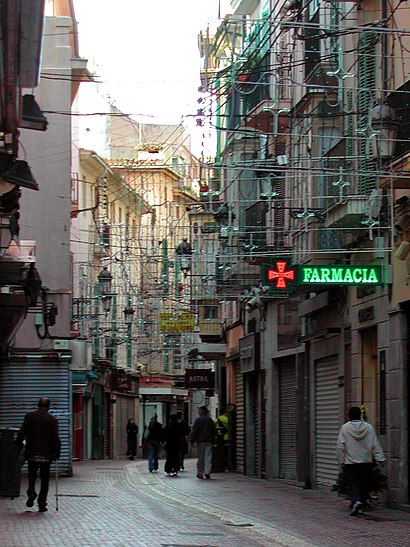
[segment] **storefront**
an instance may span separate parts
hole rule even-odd
[[[139,422],[139,416],[138,379],[125,371],[118,371],[113,374],[111,379],[112,395],[111,397],[113,409],[114,439],[114,445],[113,450],[115,458],[123,458],[127,451],[127,435],[126,431],[128,420],[132,417],[137,425]],[[143,432],[139,430],[139,437],[141,438]]]
[[[71,476],[72,470],[71,438],[72,432],[71,415],[71,388],[69,367],[71,358],[70,351],[63,352],[31,350],[27,351],[12,351],[0,364],[0,427],[20,427],[26,413],[31,412],[37,409],[37,403],[40,397],[48,397],[51,402],[50,412],[59,420],[59,434],[62,442],[61,457],[59,461],[59,472]]]
[[[240,367],[240,371],[243,381],[244,405],[245,427],[245,452],[244,471],[247,476],[251,476],[262,477],[265,455],[262,449],[266,444],[266,439],[262,438],[262,432],[266,431],[262,423],[262,384],[261,380],[262,376],[260,368],[260,337],[259,333],[251,333],[239,340]]]

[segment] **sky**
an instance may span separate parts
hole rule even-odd
[[[183,116],[195,116],[198,106],[200,80],[199,76],[200,64],[198,46],[198,32],[205,29],[208,22],[216,27],[220,5],[221,16],[231,12],[229,0],[109,0],[74,0],[75,12],[78,24],[80,55],[89,59],[89,69],[94,70],[102,84],[99,89],[124,113],[136,116],[138,120],[156,123],[179,123]],[[147,119],[141,119],[141,114]]]

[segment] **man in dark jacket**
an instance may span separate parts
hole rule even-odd
[[[47,497],[49,485],[51,461],[59,459],[61,447],[61,443],[58,432],[58,420],[48,412],[50,405],[50,400],[45,397],[41,397],[38,403],[38,410],[27,414],[17,436],[17,443],[22,444],[23,440],[26,439],[25,457],[28,461],[28,485],[26,507],[33,507],[37,494],[35,490],[35,486],[38,470],[40,470],[41,485],[38,500],[39,511],[43,512],[47,511]]]
[[[215,436],[216,430],[214,422],[208,414],[208,410],[206,406],[201,406],[198,410],[199,415],[195,420],[193,425],[190,439],[192,443],[196,443],[198,456],[197,467],[197,478],[202,479],[204,478],[211,479],[212,460],[212,453],[213,441]]]

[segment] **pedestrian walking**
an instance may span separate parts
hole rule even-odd
[[[129,418],[126,428],[127,438],[127,451],[126,455],[128,455],[130,460],[134,460],[136,455],[137,449],[138,426],[136,424],[134,418]]]
[[[177,419],[177,415],[171,415],[169,422],[164,429],[163,435],[163,439],[165,443],[166,460],[164,470],[167,475],[177,476],[180,469],[180,459],[181,447],[183,440],[183,434],[182,429]]]
[[[202,406],[198,408],[199,416],[195,419],[190,438],[192,444],[196,443],[198,459],[197,462],[197,478],[202,479],[204,478],[209,479],[211,478],[212,463],[212,453],[213,441],[215,436],[216,430],[214,422],[208,414],[208,410],[206,406]]]
[[[355,406],[349,409],[348,414],[349,420],[341,428],[339,433],[337,445],[339,460],[343,467],[343,472],[347,485],[347,490],[351,503],[351,515],[354,516],[360,514],[369,494],[368,489],[374,461],[382,468],[385,462],[385,457],[374,428],[368,423],[361,419],[361,411],[359,407]]]
[[[157,415],[155,412],[152,416],[150,421],[144,432],[144,440],[146,440],[148,444],[148,468],[150,472],[158,472],[158,458],[160,446],[163,439],[163,428],[161,423],[157,419]]]
[[[26,441],[25,450],[25,459],[28,460],[28,485],[26,507],[33,507],[37,495],[35,487],[38,471],[40,471],[40,477],[41,481],[40,492],[38,496],[38,507],[40,512],[47,512],[47,496],[49,487],[50,473],[50,468],[52,460],[58,460],[60,456],[61,444],[58,431],[58,420],[49,413],[50,401],[47,397],[41,397],[38,403],[38,410],[30,413],[26,414],[22,425],[18,433],[16,441],[19,444],[23,444],[24,439]]]
[[[188,452],[188,443],[190,431],[190,427],[184,418],[182,411],[177,411],[176,415],[178,423],[181,429],[182,439],[180,451],[179,464],[180,470],[184,471],[184,461],[185,457]]]

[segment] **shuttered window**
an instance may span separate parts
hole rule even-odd
[[[350,159],[354,153],[354,121],[353,106],[354,102],[353,95],[353,90],[347,90],[347,105],[348,113],[346,123],[346,154]]]
[[[357,111],[358,147],[358,167],[359,171],[358,182],[358,190],[360,194],[368,195],[376,186],[376,177],[375,173],[376,165],[376,160],[370,157],[368,153],[368,143],[369,109],[373,102],[376,90],[376,52],[377,34],[374,32],[364,32],[359,39],[358,52],[358,72]]]

